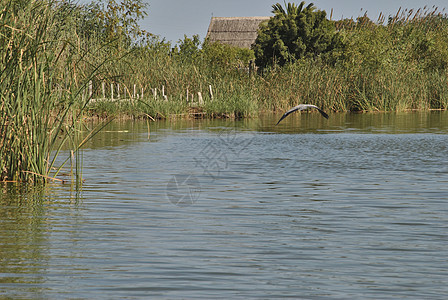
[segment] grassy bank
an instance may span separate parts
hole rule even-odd
[[[400,63],[373,69],[356,66],[330,66],[322,62],[304,61],[281,68],[269,70],[263,75],[248,75],[245,71],[228,69],[220,71],[215,71],[193,65],[178,65],[176,61],[170,61],[163,73],[150,72],[135,84],[145,88],[144,97],[133,103],[112,103],[105,101],[90,106],[92,114],[107,115],[127,114],[131,115],[148,114],[156,118],[165,118],[171,115],[182,115],[192,111],[201,111],[205,117],[219,116],[240,117],[254,116],[261,111],[283,110],[299,103],[311,103],[330,111],[392,111],[448,109],[448,75],[446,71],[421,69],[418,64]],[[157,97],[152,96],[154,87],[159,91]],[[162,85],[166,94],[166,101],[161,94]],[[198,92],[202,93],[202,104],[198,97]],[[208,86],[212,87],[213,99],[210,94]],[[158,70],[148,65],[147,70]]]

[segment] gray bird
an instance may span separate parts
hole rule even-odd
[[[329,118],[328,114],[316,106],[315,105],[307,104],[300,104],[296,106],[287,111],[276,124],[277,125],[285,118],[290,114],[296,111],[300,111],[305,110],[309,108],[314,108],[318,110],[322,116],[326,118],[327,119]]]

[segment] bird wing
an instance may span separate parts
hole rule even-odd
[[[303,110],[303,108],[301,109],[301,106],[299,105],[297,106],[296,106],[292,108],[283,114],[283,115],[277,123],[276,125],[277,125],[285,118],[290,114],[293,112],[297,111],[298,109]]]
[[[276,125],[277,125],[285,118],[290,114],[298,110],[301,111],[310,108],[314,108],[318,110],[321,115],[327,119],[329,118],[328,114],[322,110],[318,107],[314,105],[308,104],[300,104],[292,108],[286,112],[284,114],[281,118],[277,123]]]
[[[329,119],[329,115],[325,112],[319,108],[317,107],[315,107],[320,113],[324,118]]]

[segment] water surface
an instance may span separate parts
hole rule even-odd
[[[114,122],[88,144],[83,153],[85,181],[82,192],[76,193],[67,185],[54,184],[41,189],[2,185],[0,199],[0,297],[49,299],[172,298],[246,298],[367,299],[423,298],[444,299],[448,293],[448,210],[448,114],[443,112],[392,114],[333,114],[328,121],[315,114],[292,115],[274,127],[279,115],[239,121],[213,120],[166,121],[151,124],[149,140],[146,122]]]

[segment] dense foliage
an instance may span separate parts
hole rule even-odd
[[[338,36],[336,32],[334,23],[326,19],[326,11],[317,11],[312,3],[305,7],[305,2],[301,2],[297,7],[295,4],[288,3],[286,10],[278,3],[272,6],[274,15],[268,22],[262,24],[257,38],[253,48],[256,58],[256,64],[261,67],[271,66],[277,64],[282,66],[288,62],[293,62],[305,57],[315,58],[321,54],[332,51],[338,45]]]

